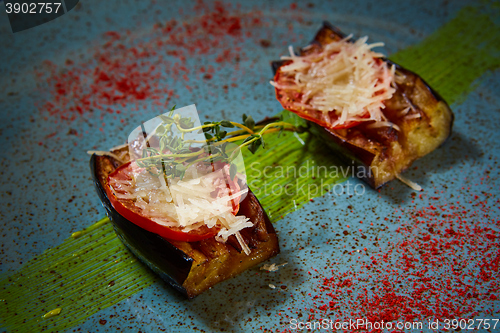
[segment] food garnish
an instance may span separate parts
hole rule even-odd
[[[150,133],[144,136],[143,128],[139,127],[130,135],[128,145],[130,162],[125,163],[109,174],[105,190],[114,208],[122,215],[143,228],[168,239],[186,241],[196,241],[215,236],[224,243],[230,235],[235,235],[246,254],[250,251],[241,239],[238,231],[253,225],[247,218],[237,215],[239,203],[247,193],[245,174],[238,173],[238,166],[244,169],[241,159],[236,161],[242,147],[247,147],[253,154],[264,142],[264,134],[284,130],[297,130],[293,125],[282,121],[275,121],[257,127],[251,116],[243,115],[243,124],[224,120],[217,122],[208,122],[195,126],[191,116],[181,115],[192,111],[190,106],[175,112],[175,107],[167,114],[158,116],[160,123],[154,122],[145,125]],[[107,155],[123,162],[123,158],[111,152]],[[228,133],[226,129],[239,128]],[[243,141],[238,145],[232,143],[236,141]]]
[[[145,123],[131,134],[128,144],[118,147],[109,153],[101,151],[92,153],[91,168],[97,191],[118,235],[134,254],[167,281],[189,297],[193,297],[217,283],[264,261],[279,252],[278,240],[266,214],[251,190],[246,187],[244,169],[238,159],[241,155],[241,148],[246,147],[253,153],[261,146],[265,146],[264,135],[273,132],[302,130],[291,124],[278,120],[256,125],[251,117],[244,115],[242,124],[225,120],[198,124],[180,110],[172,109],[169,113],[159,117],[160,121]]]

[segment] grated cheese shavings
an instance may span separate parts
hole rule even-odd
[[[420,185],[414,182],[409,179],[404,177],[400,174],[396,175],[396,178],[409,187],[416,191],[422,191],[423,189]]]
[[[282,264],[278,264],[278,265],[274,263],[270,264],[265,264],[259,268],[261,269],[259,270],[265,270],[269,272],[274,272],[279,270],[279,267],[284,266],[288,264],[287,262],[286,262]]]
[[[409,115],[408,115],[404,118],[409,119],[417,119],[422,118],[421,114],[417,113]]]
[[[185,232],[196,229],[204,224],[209,228],[218,227],[220,229],[216,237],[217,241],[226,242],[229,236],[234,235],[246,254],[250,254],[250,250],[239,232],[245,228],[254,226],[248,217],[233,215],[233,205],[239,203],[241,198],[245,196],[248,191],[246,187],[241,189],[234,183],[226,184],[225,175],[229,175],[229,166],[213,172],[210,166],[202,164],[193,164],[187,169],[183,179],[158,177],[152,175],[145,169],[139,167],[136,163],[132,162],[132,168],[128,169],[127,180],[111,178],[109,183],[110,187],[119,199],[131,199],[137,207],[141,209],[143,215],[161,225],[172,227],[180,227]]]
[[[387,127],[391,127],[397,130],[398,131],[400,131],[400,127],[393,123],[386,121],[378,121],[380,122],[375,122],[365,127],[368,128],[374,128]]]
[[[292,61],[279,69],[285,77],[279,82],[270,81],[274,87],[287,91],[300,93],[300,97],[291,102],[296,108],[308,111],[321,111],[324,118],[331,118],[331,112],[335,116],[334,120],[330,120],[332,127],[345,124],[351,121],[369,121],[384,122],[384,126],[390,125],[381,110],[385,108],[384,101],[391,98],[396,89],[391,85],[395,74],[395,67],[380,59],[384,56],[371,50],[375,47],[383,46],[383,43],[366,44],[368,37],[361,38],[353,43],[351,35],[341,40],[325,45],[322,51],[302,56],[295,55],[290,45],[290,56],[282,57],[282,59]]]

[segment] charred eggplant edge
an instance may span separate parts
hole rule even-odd
[[[98,158],[107,158],[105,157],[99,157],[95,154],[91,156],[90,164],[91,172],[96,190],[108,217],[112,221],[114,230],[120,239],[132,253],[157,274],[176,289],[187,296],[187,292],[182,285],[189,274],[194,260],[162,237],[141,228],[120,215],[112,206],[107,196],[98,174]]]

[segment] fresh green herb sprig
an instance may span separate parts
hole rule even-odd
[[[295,126],[278,118],[264,124],[256,124],[252,117],[243,114],[242,123],[233,122],[228,120],[224,120],[216,122],[206,122],[200,126],[193,127],[194,123],[190,117],[183,117],[179,114],[172,115],[175,109],[175,105],[168,115],[160,115],[162,122],[156,129],[154,135],[158,140],[158,149],[151,147],[143,149],[141,158],[136,160],[138,166],[146,168],[152,175],[159,176],[163,173],[166,176],[183,178],[186,171],[191,165],[198,163],[212,163],[217,162],[230,163],[235,154],[243,147],[247,147],[254,154],[261,146],[265,148],[264,134],[279,132],[279,136],[283,131],[303,132],[305,128]],[[205,140],[189,140],[184,137],[188,133],[204,133]],[[237,171],[235,163],[230,165],[230,176],[232,180]],[[193,148],[193,144],[205,144],[201,149]],[[239,145],[229,145],[229,143],[236,143],[242,141]],[[175,134],[174,127],[178,130]],[[235,128],[236,130],[228,131]]]

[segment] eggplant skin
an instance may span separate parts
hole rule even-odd
[[[308,120],[312,132],[323,140],[328,147],[346,163],[354,168],[351,172],[374,188],[378,188],[395,178],[410,166],[415,160],[426,155],[442,145],[451,134],[454,116],[448,105],[440,95],[435,91],[420,77],[415,73],[386,59],[383,60],[394,66],[396,70],[396,91],[391,99],[387,100],[383,112],[388,120],[399,127],[400,131],[390,127],[368,128],[368,124],[361,124],[348,129],[329,129]],[[300,51],[302,55],[317,52],[329,43],[345,38],[344,34],[328,22],[324,22],[322,27],[318,32],[312,42]],[[276,88],[276,96],[284,108],[299,115],[303,111],[290,109],[290,102],[293,98]],[[419,113],[420,118],[408,118],[401,115],[401,111],[410,105],[414,114]],[[287,61],[276,61],[271,64],[277,80],[280,76],[280,67],[284,65]]]
[[[174,288],[189,298],[197,296],[217,283],[230,278],[278,254],[280,250],[277,235],[265,212],[255,196],[250,190],[246,197],[240,204],[239,214],[249,217],[255,227],[243,229],[240,233],[251,250],[250,255],[245,255],[234,236],[229,237],[226,243],[217,242],[213,237],[205,240],[194,242],[171,241],[163,238],[158,235],[141,228],[122,216],[112,207],[104,189],[106,185],[108,175],[118,167],[121,163],[111,157],[105,156],[98,156],[94,154],[90,160],[91,173],[96,190],[116,233],[121,240],[134,255]]]

